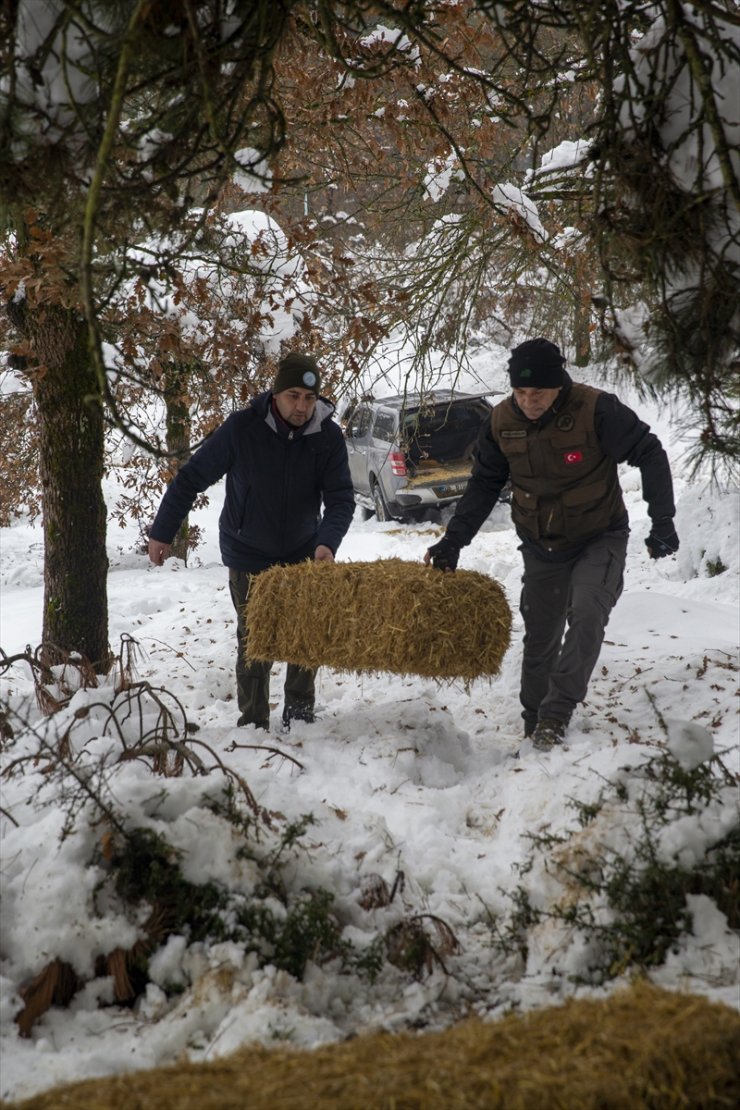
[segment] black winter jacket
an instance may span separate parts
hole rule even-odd
[[[659,440],[636,414],[613,394],[600,391],[594,413],[594,430],[597,441],[604,454],[618,463],[625,462],[641,470],[643,496],[653,522],[672,519],[675,514],[671,473],[666,454]],[[492,436],[491,421],[487,419],[481,429],[476,448],[471,478],[445,533],[460,547],[469,544],[493,508],[509,476],[509,466],[506,456]],[[519,531],[523,543],[541,558],[556,561],[569,558],[585,545],[579,543],[553,551]],[[566,382],[554,404],[539,420],[533,423],[533,429],[554,420],[567,404],[573,381],[565,374]],[[619,518],[610,521],[609,529],[628,529],[627,512],[621,512]],[[512,396],[511,402],[516,412],[520,411]]]
[[[150,531],[151,538],[170,544],[198,495],[226,475],[225,501],[219,522],[221,556],[226,567],[256,573],[278,563],[292,564],[311,557],[319,544],[336,551],[349,527],[354,511],[354,496],[343,435],[338,425],[331,420],[333,405],[321,398],[307,426],[294,432],[275,419],[271,409],[272,392],[258,395],[247,408],[231,415],[208,438],[181,469],[167,489]]]

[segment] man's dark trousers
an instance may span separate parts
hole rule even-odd
[[[531,731],[538,719],[549,718],[568,722],[577,704],[584,700],[591,675],[598,659],[610,613],[622,593],[628,534],[625,529],[606,532],[588,542],[579,554],[562,562],[545,561],[525,545],[521,547],[524,565],[521,611],[525,626],[520,694],[526,730]]]
[[[247,661],[245,653],[247,632],[246,617],[246,605],[251,581],[255,576],[247,572],[229,568],[229,587],[237,618],[237,640],[238,650],[236,666],[237,695],[240,714],[240,723],[251,723],[262,728],[268,728],[270,715],[269,696],[270,674],[273,662]],[[288,663],[284,689],[285,708],[291,716],[299,719],[313,714],[315,695],[315,671]]]

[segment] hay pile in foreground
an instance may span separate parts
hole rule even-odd
[[[376,1034],[310,1051],[252,1048],[218,1061],[89,1081],[53,1091],[13,1105],[14,1110],[149,1110],[371,1110],[639,1110],[733,1108],[740,1105],[740,1014],[696,996],[667,992],[642,984],[604,1000],[581,1000],[488,1024],[474,1019],[435,1034]]]
[[[482,573],[461,570],[446,574],[418,563],[392,559],[367,562],[325,564],[308,561],[295,566],[275,566],[254,578],[247,603],[247,654],[251,659],[288,662],[307,667],[328,666],[341,671],[368,673],[388,672],[467,681],[497,674],[511,639],[511,612],[500,584]]]

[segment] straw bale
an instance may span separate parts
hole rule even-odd
[[[370,562],[324,563],[309,561],[293,566],[276,566],[258,575],[252,583],[247,604],[247,656],[254,660],[278,660],[312,668],[328,666],[337,670],[364,673],[392,672],[433,678],[470,680],[497,674],[511,638],[511,612],[500,584],[482,573],[462,570],[445,574],[416,562],[389,559]]]
[[[445,1031],[419,1035],[379,1033],[308,1051],[251,1047],[219,1060],[87,1081],[14,1104],[14,1110],[136,1110],[155,1106],[160,1110],[380,1110],[648,1110],[731,1108],[740,1105],[740,1014],[699,996],[663,991],[643,983],[603,1000],[585,999],[488,1023],[471,1018]]]

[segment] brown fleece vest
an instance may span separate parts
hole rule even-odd
[[[515,411],[510,397],[495,407],[491,417],[492,437],[508,460],[512,485],[512,516],[518,531],[549,550],[563,549],[585,541],[606,530],[626,512],[618,479],[616,462],[604,454],[599,445],[594,427],[594,412],[600,390],[575,382],[564,405],[543,428]]]

